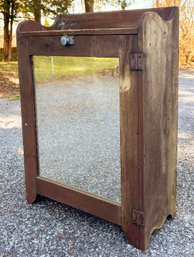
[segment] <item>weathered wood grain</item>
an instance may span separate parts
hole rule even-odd
[[[146,9],[128,10],[124,11],[102,12],[89,13],[79,14],[64,14],[58,15],[55,21],[51,27],[47,27],[43,26],[36,22],[30,20],[22,22],[18,25],[18,31],[22,32],[27,31],[47,31],[54,30],[77,29],[95,29],[112,28],[116,28],[120,29],[125,28],[129,28],[135,26],[137,26],[142,14],[146,12],[153,11],[153,7],[152,9]],[[174,7],[170,7],[168,8],[154,8],[154,12],[158,13],[164,20],[168,20],[172,15],[173,17]]]
[[[133,26],[135,27],[119,28],[109,28],[91,29],[71,29],[55,30],[51,30],[31,31],[27,31],[21,32],[22,35],[26,35],[31,36],[29,35],[37,36],[41,36],[39,35],[46,36],[54,36],[67,34],[70,35],[122,35],[126,34],[128,35],[133,34],[137,34],[137,27]]]
[[[36,122],[35,118],[36,116],[35,112],[34,89],[33,75],[32,58],[28,52],[28,39],[23,39],[18,36],[17,39],[18,61],[19,75],[21,98],[22,125],[23,137],[24,155],[25,175],[26,191],[26,195],[28,203],[32,203],[35,201],[37,193],[36,190],[36,177],[38,173],[38,163],[36,135]]]
[[[37,193],[39,194],[66,204],[79,209],[107,220],[112,222],[118,225],[121,225],[121,205],[116,202],[108,200],[90,193],[85,192],[82,190],[66,185],[58,183],[42,177],[37,177]]]
[[[154,12],[144,14],[138,28],[139,33],[138,38],[138,42],[139,50],[143,52],[146,56],[144,71],[140,79],[142,85],[140,94],[142,97],[139,105],[141,109],[140,121],[141,125],[140,143],[141,151],[141,163],[140,200],[140,207],[145,211],[146,215],[145,227],[141,229],[141,242],[140,249],[147,249],[150,235],[154,229],[161,227],[168,215],[175,216],[176,202],[176,169],[177,147],[177,124],[178,72],[178,8],[174,8],[174,16],[168,21],[164,21],[159,15]]]
[[[60,15],[57,20],[54,26],[58,28],[58,29],[65,28],[69,28],[73,29],[80,28],[78,29],[88,28],[86,29],[95,28],[121,28],[131,26],[136,26],[138,23],[142,14],[149,11],[153,10],[153,9],[138,9],[136,10],[115,11],[111,12],[101,12],[82,14],[64,15]],[[173,7],[169,7],[171,8],[154,8],[155,12],[159,14],[163,19],[169,19],[170,16],[173,11]]]
[[[22,121],[24,148],[25,170],[27,201],[31,204],[36,198],[37,193],[51,198],[109,220],[122,226],[131,244],[144,251],[148,246],[149,238],[154,229],[161,227],[168,215],[174,216],[176,211],[176,166],[177,144],[177,106],[178,84],[178,7],[163,8],[102,13],[66,15],[59,15],[53,26],[47,28],[33,21],[22,22],[18,27],[17,34],[19,69],[21,92]],[[36,115],[32,59],[33,55],[91,56],[96,57],[120,57],[120,124],[121,152],[121,205],[117,204],[70,187],[66,187],[54,182],[46,180],[38,176],[38,162],[36,128]],[[131,53],[143,53],[145,58],[143,70],[130,70],[130,58]],[[60,37],[67,30],[75,36],[75,45],[67,47],[60,46]],[[143,226],[138,226],[132,222],[132,209],[145,213],[145,220]]]
[[[132,223],[131,215],[133,207],[134,208],[138,209],[138,194],[139,190],[138,179],[138,83],[138,72],[130,71],[129,62],[130,53],[135,51],[137,46],[137,37],[127,36],[120,36],[120,43],[119,47],[120,59],[120,123],[121,145],[121,193],[122,215],[122,227],[125,233],[131,244],[132,244],[139,249],[139,227]]]
[[[61,46],[60,36],[28,36],[29,42],[29,54],[32,55],[45,56],[43,55],[60,56],[79,56],[102,57],[118,57],[119,41],[119,35],[99,35],[101,36],[96,35],[90,36],[85,35],[83,36],[75,36],[74,40],[76,44],[68,46]]]

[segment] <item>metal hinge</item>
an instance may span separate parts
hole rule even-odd
[[[130,70],[143,70],[144,66],[144,61],[145,57],[144,54],[140,53],[136,53],[134,54],[130,54]]]
[[[139,210],[133,209],[132,212],[132,223],[133,223],[139,226],[144,226],[145,224],[145,212]]]

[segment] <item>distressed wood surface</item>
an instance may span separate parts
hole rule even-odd
[[[121,225],[121,205],[116,202],[108,200],[93,194],[85,192],[82,190],[66,185],[58,183],[42,177],[37,177],[37,193],[39,194],[58,201],[64,203],[73,207],[97,216],[112,222],[118,225]]]
[[[120,58],[120,120],[121,150],[121,193],[122,215],[122,227],[128,239],[135,247],[139,248],[139,227],[132,223],[131,215],[133,207],[138,209],[138,193],[139,189],[138,180],[138,86],[137,82],[138,82],[137,72],[130,71],[129,63],[129,59],[130,53],[135,51],[137,46],[137,37],[127,36],[120,36],[120,44],[119,48]]]
[[[178,11],[177,7],[165,8],[98,13],[66,15],[59,15],[53,26],[47,28],[33,21],[25,21],[18,26],[17,33],[19,68],[19,75],[21,90],[21,101],[26,185],[27,201],[31,204],[36,198],[37,193],[49,197],[121,225],[130,243],[144,251],[148,246],[149,238],[153,230],[162,226],[168,215],[175,216],[176,206],[176,165],[177,143],[177,106],[178,84]],[[38,177],[38,163],[36,129],[36,118],[34,86],[32,67],[32,55],[92,56],[99,57],[120,57],[120,86],[121,162],[121,205],[91,195],[72,188],[62,186],[57,183]],[[84,34],[75,36],[75,45],[66,47],[60,45],[60,34],[68,29]],[[129,65],[130,61],[129,57],[131,53],[143,53],[145,57],[144,69],[131,71]],[[139,211],[145,214],[144,226],[138,226],[132,222],[132,209]],[[139,29],[130,32],[130,28],[134,26]],[[126,28],[129,28],[129,34],[126,35]],[[94,28],[99,30],[90,34]],[[114,33],[112,28],[118,28]]]
[[[99,36],[95,35],[91,36],[86,35],[82,36],[75,36],[74,40],[76,44],[68,46],[61,46],[60,36],[54,36],[56,37],[48,36],[32,36],[28,37],[29,41],[29,55],[37,55],[42,56],[46,55],[71,56],[79,56],[102,57],[118,57],[119,43],[119,35],[101,35]]]
[[[26,197],[28,203],[33,203],[35,200],[37,195],[36,188],[36,177],[38,173],[38,163],[36,135],[35,107],[34,94],[33,70],[32,63],[32,57],[29,56],[28,51],[28,40],[18,37],[17,40],[18,62],[19,76],[20,85],[21,101],[22,123],[23,138],[24,154],[25,178],[26,190]]]
[[[154,10],[152,9],[139,9],[135,10],[116,11],[110,12],[100,12],[83,14],[63,15],[58,16],[58,18],[53,26],[59,28],[57,29],[65,28],[69,28],[73,29],[80,28],[78,29],[85,28],[109,28],[113,27],[116,28],[121,28],[131,26],[136,26],[138,23],[142,14],[149,11]],[[171,8],[154,8],[155,13],[156,12],[164,19],[169,19],[172,11],[173,13],[173,7],[169,7]]]
[[[52,36],[68,34],[69,35],[119,35],[128,34],[126,35],[133,34],[137,34],[137,27],[130,27],[126,28],[110,28],[92,29],[74,29],[52,30],[34,31],[27,31],[21,32],[22,35],[26,35],[41,36],[39,35],[46,36]]]
[[[171,20],[165,21],[157,14],[153,12],[147,13],[143,16],[138,29],[139,32],[138,39],[139,50],[143,52],[146,56],[144,71],[139,79],[142,85],[140,95],[140,128],[141,132],[140,137],[140,167],[141,171],[140,188],[140,208],[144,210],[146,214],[145,227],[141,227],[141,241],[140,248],[145,250],[148,246],[149,238],[153,230],[162,226],[168,215],[175,216],[176,208],[176,169],[177,147],[177,124],[178,86],[178,8],[174,8],[174,16]]]
[[[120,11],[106,12],[86,13],[82,14],[58,15],[54,23],[51,27],[46,27],[34,21],[28,20],[29,21],[24,21],[19,24],[17,28],[18,32],[31,31],[35,32],[36,31],[64,30],[67,29],[95,29],[112,28],[116,28],[120,29],[124,28],[137,27],[142,14],[153,10],[153,9],[142,9],[132,10]],[[154,11],[160,15],[164,20],[168,20],[172,15],[173,17],[174,7],[170,7],[168,8],[154,8]]]

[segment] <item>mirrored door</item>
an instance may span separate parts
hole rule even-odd
[[[120,132],[119,95],[119,62],[118,58],[69,57],[43,56],[34,56],[35,91],[36,109],[37,140],[39,160],[39,176],[67,185],[72,186],[111,200],[120,201]]]

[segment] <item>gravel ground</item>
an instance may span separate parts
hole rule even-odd
[[[0,214],[1,218],[0,223],[0,256],[32,256],[43,257],[51,256],[62,257],[67,256],[90,257],[109,256],[113,257],[132,256],[159,256],[163,257],[176,256],[194,256],[194,150],[194,71],[180,71],[179,122],[178,174],[177,199],[177,214],[174,220],[167,220],[163,228],[155,232],[151,237],[149,250],[143,253],[129,245],[121,229],[117,226],[103,220],[66,206],[62,204],[43,198],[39,198],[35,204],[31,205],[27,204],[25,199],[24,176],[22,143],[21,132],[20,109],[19,101],[14,101],[0,100],[0,198]]]

